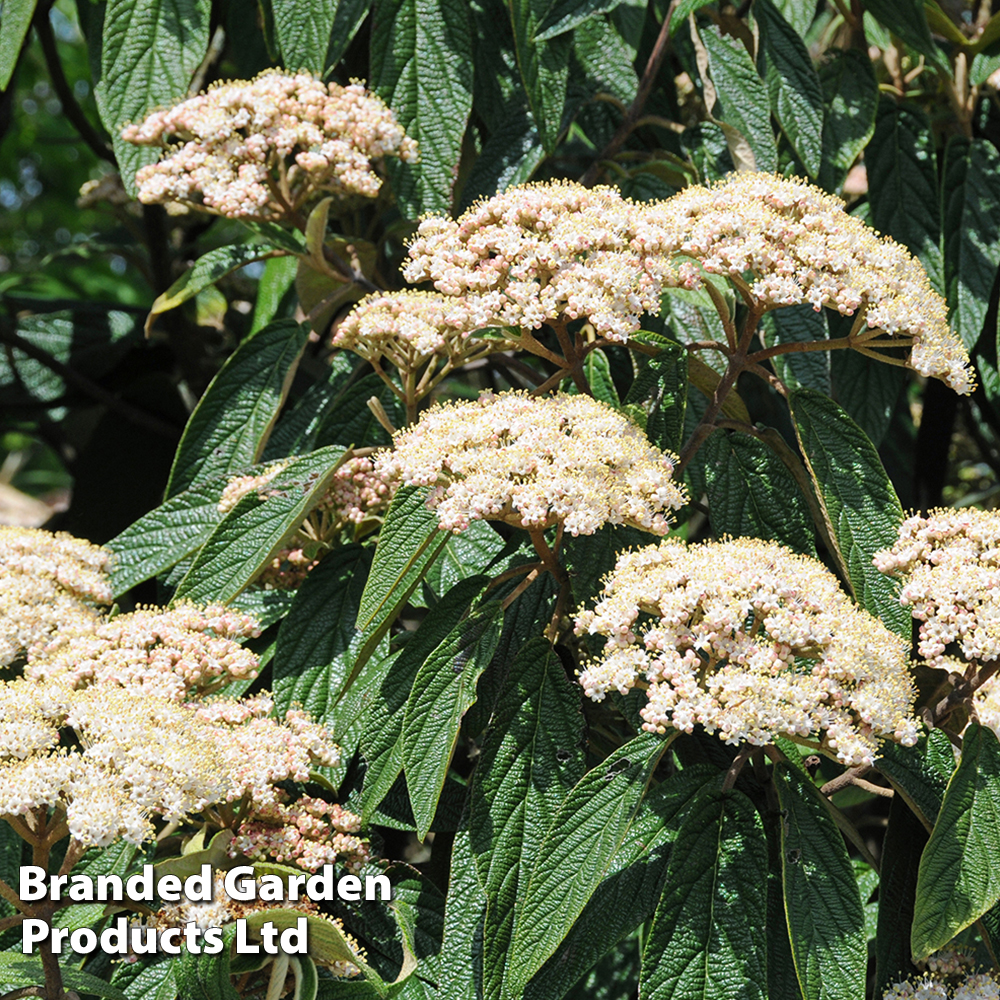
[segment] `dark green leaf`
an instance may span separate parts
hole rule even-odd
[[[536,28],[535,35],[536,42],[545,41],[572,30],[596,15],[607,13],[621,4],[624,0],[555,0],[547,13]]]
[[[488,902],[484,928],[484,997],[499,997],[512,932],[519,882],[529,874],[546,831],[564,797],[586,769],[582,745],[583,730],[578,687],[570,683],[560,660],[549,642],[540,636],[523,646],[513,662],[478,763],[470,798],[470,828],[472,848]]]
[[[716,536],[755,537],[777,541],[799,552],[815,556],[815,538],[809,509],[793,477],[784,464],[766,444],[748,435],[733,431],[723,431],[714,433],[705,446],[705,471],[712,531]]]
[[[537,41],[536,34],[550,9],[550,0],[508,0],[514,38],[518,69],[531,112],[545,151],[553,152],[560,134],[566,97],[570,57],[572,50],[572,36],[568,34],[546,41]]]
[[[826,340],[829,335],[825,310],[818,312],[805,303],[769,312],[763,318],[762,325],[770,344],[800,343]],[[809,388],[829,394],[830,390],[831,351],[820,350],[774,356],[772,361],[779,376],[792,388]],[[843,355],[847,351],[835,352]]]
[[[747,152],[751,154],[753,162],[751,169],[774,172],[777,168],[777,149],[771,124],[768,89],[761,79],[747,51],[739,41],[721,34],[720,29],[711,23],[699,29],[708,56],[709,70],[717,99],[710,111],[725,129],[731,154],[749,166]],[[743,142],[748,145],[748,150],[743,150]]]
[[[642,405],[646,413],[646,436],[661,449],[675,453],[679,450],[684,428],[684,419],[687,400],[687,353],[680,344],[660,338],[656,345],[661,347],[660,352],[649,359],[634,381],[626,398],[626,403]]]
[[[0,18],[0,92],[6,90],[17,64],[23,42],[30,27],[38,0],[5,0]]]
[[[15,986],[32,986],[44,984],[46,979],[40,958],[15,952],[0,952],[0,982]],[[111,1000],[128,1000],[125,994],[117,987],[97,977],[63,965],[61,969],[64,986],[82,994],[107,998]]]
[[[910,614],[898,602],[899,583],[877,572],[873,564],[874,553],[893,544],[903,517],[902,508],[874,447],[864,433],[835,402],[814,390],[800,389],[790,394],[790,404],[803,452],[840,551],[840,557],[859,603],[895,632],[909,640],[911,630]]]
[[[371,373],[346,384],[337,397],[328,413],[322,420],[316,435],[316,446],[323,446],[335,443],[364,447],[389,444],[390,438],[366,404],[373,396],[379,400],[395,426],[403,426],[405,415],[398,400],[393,392],[378,375]]]
[[[211,479],[240,472],[257,461],[284,400],[299,359],[307,341],[308,328],[291,321],[280,321],[265,328],[241,344],[214,378],[191,415],[176,453],[166,493],[168,498]]]
[[[764,1000],[766,996],[766,927],[758,919],[748,919],[749,914],[761,915],[766,911],[767,849],[761,818],[750,800],[739,791],[721,792],[717,781],[706,787],[687,810],[671,851],[663,889],[645,947],[639,1000],[663,1000],[684,998],[710,1000]]]
[[[878,106],[875,131],[865,150],[872,224],[878,230],[904,244],[923,264],[936,291],[944,293],[944,276],[941,243],[940,201],[937,176],[935,141],[926,116],[917,108],[884,98]]]
[[[118,965],[112,978],[114,983],[122,989],[129,1000],[175,1000],[178,990],[176,979],[177,963],[167,958],[151,965],[145,965],[141,963],[123,963]]]
[[[950,77],[951,73],[951,66],[943,51],[938,48],[932,38],[921,0],[866,0],[865,10],[871,13],[880,22],[906,44],[926,56],[931,63]]]
[[[689,16],[697,11],[715,1],[713,0],[679,0],[679,2],[674,10],[671,21],[670,28],[670,34],[675,35],[680,28],[685,25]]]
[[[820,183],[828,189],[839,188],[844,178],[872,137],[879,98],[877,82],[872,62],[865,52],[854,49],[833,51],[820,67],[819,74],[825,105]]]
[[[907,372],[898,366],[879,363],[850,349],[833,352],[831,363],[832,395],[877,447],[881,445],[890,424],[893,412],[903,387],[908,381]]]
[[[776,768],[774,778],[781,808],[781,844],[785,906],[795,967],[804,1000],[836,1000],[864,996],[867,955],[863,908],[852,866],[843,840],[827,804],[813,784],[797,768],[782,764]]]
[[[515,930],[504,997],[518,997],[526,984],[561,944],[598,886],[607,877],[616,854],[620,851],[635,822],[652,774],[670,741],[655,734],[642,733],[585,775],[565,798],[540,849],[532,873],[525,882],[515,917]]]
[[[583,365],[584,374],[591,389],[592,396],[599,401],[616,408],[620,407],[620,401],[612,378],[609,359],[606,353],[601,348],[590,351],[585,359]],[[580,390],[572,380],[568,380],[564,390],[571,394],[578,394]]]
[[[582,535],[566,540],[566,561],[572,584],[575,599],[579,603],[592,599],[600,589],[603,577],[613,569],[618,555],[627,549],[650,544],[654,537],[649,534],[631,526],[605,524],[592,535]]]
[[[204,58],[209,43],[210,0],[107,0],[104,16],[101,77],[94,91],[102,120],[112,139],[123,183],[131,194],[135,193],[134,176],[139,167],[157,160],[160,152],[153,147],[132,145],[121,139],[120,132],[127,123],[140,121],[152,110],[185,97],[194,74]]]
[[[371,87],[390,105],[407,134],[419,143],[420,163],[408,165],[395,160],[386,163],[397,199],[405,216],[415,219],[425,212],[448,212],[451,208],[463,138],[472,103],[472,43],[467,5],[461,0],[375,0],[371,33]]]
[[[326,66],[329,72],[340,61],[371,8],[373,0],[338,0],[326,57]]]
[[[665,874],[680,824],[678,819],[691,805],[702,785],[719,774],[712,766],[690,765],[659,784],[643,799],[628,836],[612,862],[608,872],[560,947],[527,986],[524,1000],[560,1000],[572,985],[603,952],[619,949],[615,946],[623,937],[653,915],[665,884]]]
[[[806,45],[770,0],[755,0],[753,11],[761,30],[760,56],[772,113],[811,177],[817,177],[822,163],[822,138],[824,119],[823,94]]]
[[[479,1000],[481,994],[477,988],[482,962],[482,925],[486,904],[486,898],[480,884],[467,830],[461,830],[456,834],[451,856],[448,892],[446,902],[439,988],[441,996],[453,1000]]]
[[[954,137],[947,146],[943,174],[945,253],[945,282],[951,322],[955,331],[971,351],[981,334],[1000,257],[1000,154],[988,140]]]
[[[883,744],[877,764],[878,769],[887,777],[900,795],[930,830],[936,820],[947,784],[955,769],[955,759],[951,743],[943,730],[936,728],[920,739],[917,748],[905,748],[889,740]]]
[[[438,597],[442,596],[461,580],[485,571],[492,562],[500,553],[504,546],[503,538],[485,521],[473,521],[467,529],[456,535],[450,534],[439,555],[426,574],[425,582]]]
[[[291,72],[302,70],[321,76],[325,68],[326,55],[339,5],[337,0],[271,0],[276,40],[281,51],[283,64],[286,70]]]
[[[294,461],[268,484],[266,498],[253,493],[246,496],[227,514],[201,549],[177,589],[175,597],[195,603],[226,602],[240,592],[260,571],[301,525],[306,515],[323,498],[344,452],[333,445]]]
[[[449,637],[418,670],[405,709],[401,741],[404,768],[419,839],[423,840],[431,825],[450,762],[456,746],[462,717],[475,700],[475,685],[493,655],[500,633],[500,602],[494,601],[484,605],[459,624]]]
[[[992,730],[972,722],[965,731],[960,761],[947,787],[938,817],[920,861],[910,947],[915,958],[920,959],[941,948],[1000,901],[1000,870],[997,866],[994,832],[1000,828],[1000,744]]]

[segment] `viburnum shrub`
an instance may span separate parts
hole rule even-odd
[[[1000,15],[988,4],[590,0],[338,0],[6,1],[0,9],[0,793],[0,998],[167,1000],[902,1000],[1000,1000],[1000,372]]]

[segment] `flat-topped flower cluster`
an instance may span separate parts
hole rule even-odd
[[[472,520],[492,520],[535,531],[558,525],[572,535],[591,534],[604,524],[630,524],[660,535],[668,530],[670,513],[686,501],[684,489],[672,481],[674,458],[651,445],[641,430],[618,411],[587,396],[561,394],[537,399],[521,391],[499,394],[485,393],[477,400],[437,405],[426,411],[415,426],[396,433],[392,450],[377,454],[375,471],[389,484],[433,486],[427,505],[436,509],[441,527],[456,532],[466,529]]]
[[[126,127],[122,137],[135,144],[163,146],[167,153],[160,161],[140,169],[136,177],[140,200],[145,203],[175,202],[227,216],[282,221],[319,194],[376,198],[382,183],[371,162],[390,155],[412,163],[417,157],[417,144],[405,134],[387,105],[357,82],[344,87],[302,73],[291,75],[270,69],[251,81],[234,81],[213,86],[203,94],[148,116],[143,122]]]
[[[919,727],[911,712],[916,693],[907,668],[908,644],[850,601],[832,574],[815,559],[799,555],[775,543],[744,539],[689,545],[670,539],[620,556],[595,608],[578,612],[576,633],[605,637],[602,653],[584,669],[579,680],[589,698],[600,701],[612,689],[624,694],[637,685],[648,686],[648,700],[641,712],[646,730],[664,733],[668,727],[690,732],[697,723],[729,743],[768,744],[776,735],[823,741],[847,765],[872,764],[880,736],[914,745]]]

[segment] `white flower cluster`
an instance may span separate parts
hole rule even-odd
[[[1000,1000],[1000,981],[990,973],[978,973],[969,975],[959,983],[952,987],[933,975],[924,975],[911,980],[891,984],[883,993],[882,1000]]]
[[[65,533],[53,533],[38,529],[0,526],[0,666],[5,666],[24,654],[28,648],[46,639],[55,632],[70,618],[95,618],[94,605],[111,604],[112,594],[107,572],[111,556],[108,551]]]
[[[902,523],[896,543],[889,549],[876,552],[873,562],[880,571],[903,581],[900,600],[920,623],[918,651],[933,666],[943,666],[947,647],[954,643],[966,660],[985,661],[1000,658],[1000,512],[963,508],[933,510],[926,516],[912,516]]]
[[[742,288],[765,310],[807,302],[817,310],[827,306],[849,316],[863,308],[868,328],[913,339],[908,363],[922,375],[940,377],[957,392],[967,394],[972,390],[972,373],[967,351],[948,326],[946,302],[931,287],[922,265],[902,246],[878,234],[858,218],[848,214],[841,200],[806,182],[763,173],[733,173],[712,187],[692,186],[645,209],[636,241],[647,251],[692,260],[680,272],[687,287],[701,287],[703,280],[699,269],[728,278]]]
[[[440,217],[426,218],[420,225],[403,275],[411,282],[430,280],[443,295],[459,297],[471,320],[470,329],[493,326],[536,328],[553,320],[588,318],[600,335],[621,342],[638,329],[640,314],[659,311],[661,289],[674,270],[662,255],[645,253],[635,241],[640,208],[610,187],[587,188],[570,182],[549,182],[516,187],[470,209],[457,220]]]
[[[619,412],[587,396],[562,394],[536,399],[521,391],[496,394],[485,393],[479,400],[435,405],[423,413],[415,426],[395,434],[393,451],[378,454],[375,470],[389,483],[434,487],[427,504],[436,509],[441,527],[458,533],[474,519],[496,520],[533,531],[560,525],[572,535],[593,534],[603,523],[628,524],[662,535],[669,529],[669,511],[681,508],[686,498],[683,489],[672,481],[674,458],[651,446],[641,430]]]
[[[135,177],[142,203],[176,202],[226,216],[282,221],[318,195],[377,197],[381,183],[370,162],[390,155],[412,163],[417,157],[416,142],[408,138],[385,103],[356,82],[344,88],[301,73],[293,75],[270,69],[251,81],[237,81],[215,85],[203,94],[148,116],[143,122],[126,127],[121,136],[134,144],[163,146],[167,152],[159,162],[143,167]]]
[[[729,743],[767,744],[777,735],[820,739],[847,765],[872,764],[880,737],[886,736],[909,746],[917,742],[918,724],[912,714],[915,690],[907,668],[908,644],[846,598],[834,576],[817,561],[770,542],[742,539],[691,545],[670,539],[620,556],[596,607],[577,614],[576,633],[605,636],[604,650],[582,673],[579,679],[588,697],[601,701],[611,689],[624,694],[643,681],[648,683],[648,702],[641,712],[646,730],[663,733],[669,726],[689,733],[697,723]]]

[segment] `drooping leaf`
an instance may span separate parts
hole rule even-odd
[[[814,390],[800,389],[791,393],[789,401],[801,446],[840,552],[841,560],[859,603],[895,632],[909,639],[911,630],[910,614],[898,603],[899,583],[877,572],[873,564],[874,553],[893,544],[903,517],[902,508],[875,449],[864,433],[835,402]]]
[[[943,174],[943,189],[945,249],[944,255],[945,281],[951,324],[970,352],[980,337],[1000,259],[1000,155],[988,140],[954,137],[947,146]]]
[[[1000,823],[1000,743],[991,729],[972,722],[963,735],[961,759],[947,787],[935,825],[920,861],[911,938],[912,953],[918,960],[943,947],[962,930],[980,917],[1000,901],[1000,872],[995,863],[995,848],[992,835]]]
[[[136,146],[121,139],[121,130],[127,123],[140,121],[152,110],[185,97],[194,74],[204,58],[209,42],[210,0],[108,0],[104,14],[101,59],[101,78],[94,91],[102,121],[111,136],[123,183],[130,194],[135,194],[135,173],[141,166],[155,161],[160,153],[155,147]]]
[[[531,113],[545,151],[551,153],[555,147],[562,128],[563,114],[566,98],[570,56],[572,51],[572,35],[564,34],[547,41],[538,40],[536,35],[551,7],[549,0],[507,0],[512,25],[518,69]]]
[[[845,176],[872,137],[879,100],[878,86],[872,63],[866,54],[854,49],[834,51],[818,70],[825,106],[820,183],[827,188],[839,188]]]
[[[242,343],[211,382],[191,415],[177,450],[166,492],[167,498],[212,479],[242,471],[257,461],[284,400],[298,361],[307,341],[307,328],[291,321],[280,321],[269,326]]]
[[[652,773],[670,742],[662,736],[644,733],[627,743],[581,779],[565,799],[549,829],[524,887],[515,916],[515,928],[508,974],[504,984],[503,999],[518,997],[526,984],[557,949],[592,896],[610,870],[614,858],[629,835]]]
[[[177,588],[175,599],[184,599],[194,603],[226,602],[236,595],[252,580],[299,527],[307,514],[322,499],[343,456],[343,450],[332,446],[294,461],[268,484],[266,497],[253,492],[242,498],[223,519],[206,542]]]
[[[747,919],[749,914],[760,915],[766,911],[767,849],[761,818],[750,800],[739,791],[721,792],[717,781],[704,788],[686,812],[671,851],[663,890],[644,949],[640,1000],[667,1000],[671,998],[734,1000],[766,1000],[766,927],[757,919]]]
[[[804,1000],[831,1000],[864,996],[867,952],[863,909],[854,873],[842,836],[817,788],[796,768],[783,764],[776,767],[774,779],[781,808],[781,845],[785,907],[796,973]]]
[[[874,133],[865,150],[871,209],[871,224],[879,231],[904,244],[923,264],[936,291],[944,293],[944,278],[941,238],[940,202],[936,164],[935,141],[926,116],[917,108],[883,98],[878,108]]]
[[[475,700],[476,682],[492,657],[499,639],[501,603],[492,600],[475,611],[459,624],[448,639],[418,670],[405,708],[401,738],[404,768],[419,839],[423,839],[431,826],[450,762],[457,743],[462,717]]]
[[[770,0],[755,0],[754,15],[761,29],[760,57],[772,111],[781,128],[811,177],[817,177],[822,163],[822,139],[824,119],[823,93],[806,45]]]
[[[177,307],[228,274],[252,262],[274,256],[275,252],[271,246],[254,244],[237,244],[220,247],[201,255],[188,270],[164,292],[154,300],[146,323],[147,331],[156,316]]]
[[[483,996],[498,998],[512,934],[519,882],[529,874],[546,831],[565,795],[583,775],[586,763],[581,749],[582,719],[579,710],[579,692],[566,678],[564,668],[549,642],[540,636],[524,645],[515,658],[483,748],[470,795],[469,825],[472,849],[487,899],[484,933]]]
[[[815,538],[809,509],[792,475],[771,449],[760,440],[738,432],[722,431],[712,435],[706,444],[705,471],[712,528],[715,536],[754,537],[777,541],[799,552],[815,556]]]
[[[777,149],[771,125],[769,96],[768,91],[747,51],[739,41],[723,35],[715,25],[709,24],[700,28],[700,35],[708,56],[709,70],[718,100],[710,111],[723,127],[735,131],[735,136],[726,131],[730,152],[737,156],[740,139],[746,142],[752,155],[753,167],[760,171],[775,171],[777,167]]]
[[[472,45],[467,5],[459,0],[376,0],[373,8],[370,85],[390,105],[407,134],[420,145],[420,163],[406,164],[392,158],[386,164],[400,208],[407,217],[416,219],[424,212],[451,210],[463,135],[472,105]]]

